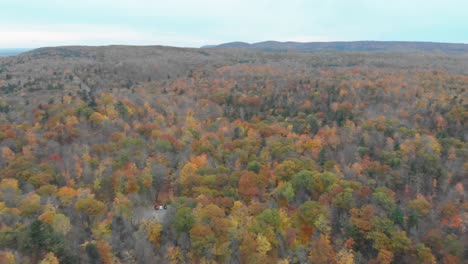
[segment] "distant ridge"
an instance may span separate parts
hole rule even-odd
[[[31,50],[32,49],[15,48],[0,48],[0,57],[14,56],[27,51]]]
[[[232,42],[215,45],[205,46],[201,48],[224,48],[247,49],[255,49],[271,51],[365,51],[388,52],[437,52],[459,54],[468,53],[468,44],[454,43],[421,42],[386,41],[364,41],[342,42],[289,42],[265,41],[251,44],[244,42]]]
[[[251,46],[255,44],[250,44],[245,42],[230,42],[228,43],[224,43],[219,45],[215,45],[212,47],[217,48],[251,48],[253,47]]]

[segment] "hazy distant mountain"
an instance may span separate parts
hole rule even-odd
[[[339,42],[309,42],[305,43],[299,42],[288,42],[267,41],[250,44],[243,42],[233,42],[216,45],[205,46],[204,48],[226,48],[249,49],[255,49],[277,51],[286,51],[290,50],[301,51],[368,51],[391,52],[434,52],[453,53],[457,54],[462,53],[468,53],[468,44],[445,43],[425,42],[403,42],[371,41]]]
[[[6,48],[4,49],[0,48],[0,57],[14,56],[27,51],[31,49],[22,49],[10,48]]]
[[[210,47],[219,48],[252,48],[252,45],[254,44],[250,44],[245,42],[228,42],[230,43],[225,43],[218,45],[213,45]],[[206,48],[211,46],[205,46],[202,48]]]

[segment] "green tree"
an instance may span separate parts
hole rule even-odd
[[[308,201],[301,205],[299,209],[298,216],[300,223],[304,224],[308,226],[313,227],[321,215],[326,216],[324,217],[328,218],[329,214],[328,210],[322,206],[322,205],[315,201]]]
[[[288,182],[284,184],[277,188],[275,192],[281,197],[285,198],[287,202],[288,202],[292,201],[295,195],[295,192],[293,186],[290,182]]]
[[[399,207],[397,207],[391,212],[390,217],[390,218],[394,223],[399,225],[402,226],[404,221],[404,217],[403,213]]]
[[[250,171],[257,173],[259,173],[259,172],[261,168],[261,164],[259,162],[255,161],[250,161],[248,164],[247,169]]]
[[[393,196],[394,196],[394,192],[389,189],[385,187],[378,187],[372,196],[372,200],[386,210],[391,210],[394,208],[395,204]]]
[[[96,243],[92,242],[88,242],[90,243],[86,243],[85,251],[89,259],[92,264],[96,263],[99,259],[100,258],[98,250]]]
[[[37,264],[38,257],[42,252],[46,251],[53,252],[59,259],[60,263],[77,263],[78,261],[77,256],[73,255],[71,251],[68,247],[67,243],[64,236],[60,233],[54,232],[51,226],[39,220],[35,220],[30,226],[27,235],[26,239],[23,246],[31,251],[32,255],[32,262]]]
[[[321,165],[319,166],[323,166],[327,160],[326,157],[326,152],[325,148],[322,148],[319,153],[318,156],[318,163]]]
[[[191,208],[184,206],[182,206],[177,209],[174,222],[174,227],[178,233],[184,232],[188,232],[191,230],[195,223],[195,219]]]
[[[415,227],[417,228],[419,221],[419,217],[420,217],[417,211],[410,211],[409,216],[408,214],[408,219],[407,224],[409,229],[413,227]]]

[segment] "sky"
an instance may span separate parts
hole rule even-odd
[[[184,47],[199,47],[205,45],[236,41],[242,41],[251,43],[269,40],[309,42],[316,41],[349,41],[366,40],[389,41],[419,41],[468,43],[468,0],[283,0],[105,0],[0,0],[0,48],[34,48],[46,46],[79,45],[108,45],[115,44],[138,45],[164,45]]]

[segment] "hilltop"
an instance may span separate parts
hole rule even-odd
[[[468,53],[454,55],[434,53],[368,52],[364,51],[354,52],[347,51],[306,53],[294,50],[287,53],[280,53],[248,49],[228,49],[206,48],[199,49],[179,48],[160,46],[109,46],[103,47],[81,46],[42,48],[22,53],[16,56],[0,58],[1,75],[3,80],[1,87],[8,93],[20,94],[23,92],[32,93],[40,97],[46,94],[57,95],[53,90],[60,86],[62,91],[97,90],[104,90],[114,87],[131,87],[138,83],[152,81],[170,83],[179,78],[188,76],[195,71],[202,72],[207,77],[211,75],[214,70],[227,66],[240,65],[269,65],[285,69],[293,67],[303,67],[312,73],[320,69],[350,67],[359,67],[385,69],[416,69],[439,70],[464,74],[468,73]],[[245,47],[242,45],[234,44],[235,47]],[[260,48],[268,44],[259,44]]]

